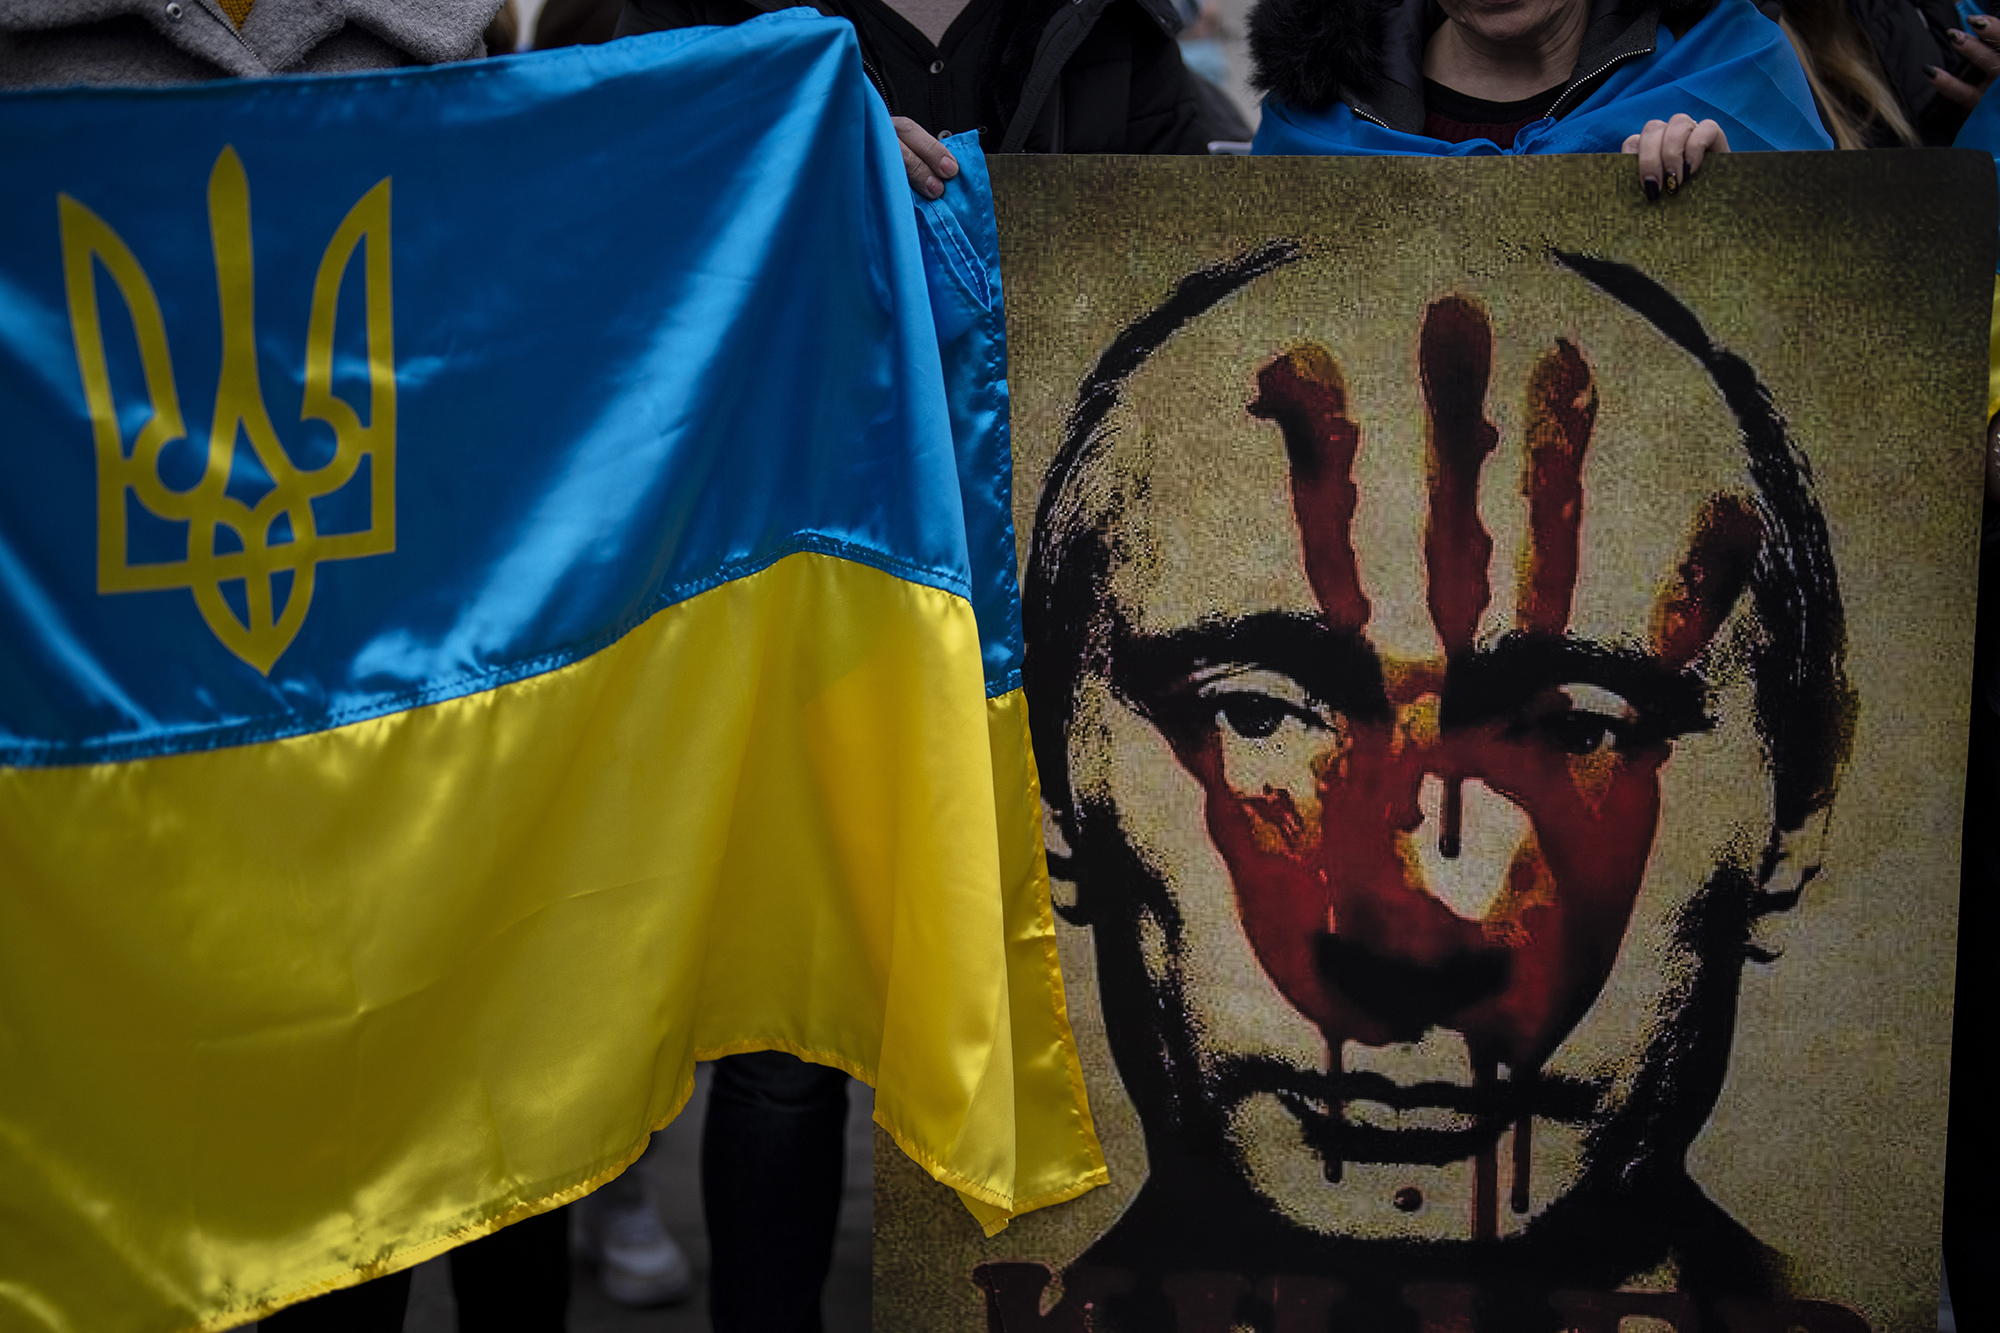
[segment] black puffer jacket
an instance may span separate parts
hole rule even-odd
[[[1193,75],[1184,67],[1174,35],[1182,24],[1171,0],[1005,0],[1008,10],[994,40],[987,44],[978,78],[982,144],[987,151],[1145,154],[1206,152],[1208,141],[1227,136],[1204,113]],[[808,0],[627,0],[619,35],[704,24],[730,24]],[[920,90],[896,87],[874,49],[879,37],[869,8],[850,0],[809,0],[822,14],[849,19],[855,25],[871,77],[893,113],[907,115],[935,133],[950,128],[929,124]]]
[[[1421,133],[1425,117],[1422,65],[1425,42],[1445,17],[1434,0],[1260,0],[1249,16],[1249,40],[1254,86],[1287,105],[1318,111],[1344,100],[1357,114],[1404,133]],[[1625,63],[1654,53],[1661,25],[1680,36],[1711,9],[1715,0],[1595,0],[1574,72],[1549,113],[1559,119]]]

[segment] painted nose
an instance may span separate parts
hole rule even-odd
[[[1417,1041],[1433,1027],[1448,1026],[1451,1017],[1504,990],[1511,976],[1512,954],[1503,949],[1480,947],[1454,952],[1430,962],[1421,962],[1331,933],[1315,941],[1315,963],[1322,979],[1381,1026],[1388,1041]]]
[[[1475,923],[1486,918],[1507,882],[1512,861],[1531,834],[1525,811],[1474,777],[1448,781],[1433,773],[1422,776],[1417,801],[1422,820],[1409,838],[1409,851],[1415,862],[1418,886],[1461,918]],[[1457,811],[1447,811],[1447,804],[1456,796]]]
[[[1511,981],[1512,953],[1488,938],[1481,925],[1503,892],[1516,851],[1530,834],[1526,815],[1479,779],[1440,776],[1454,769],[1435,731],[1425,729],[1421,715],[1400,737],[1402,743],[1387,769],[1382,833],[1395,847],[1373,875],[1332,869],[1328,882],[1333,892],[1327,932],[1314,942],[1314,962],[1322,981],[1376,1021],[1390,1040],[1416,1040],[1433,1027],[1448,1026],[1453,1016],[1503,991]],[[1455,836],[1455,846],[1443,847],[1447,832]],[[1457,811],[1448,810],[1456,786]]]

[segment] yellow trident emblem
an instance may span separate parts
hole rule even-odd
[[[151,283],[123,239],[93,211],[67,194],[58,197],[68,310],[95,443],[98,505],[98,589],[101,594],[191,587],[204,620],[228,649],[265,675],[294,640],[310,606],[317,563],[394,551],[395,372],[392,345],[389,178],[384,178],[352,205],[320,260],[310,307],[301,420],[320,420],[332,428],[337,445],[333,459],[317,469],[299,470],[281,444],[264,404],[258,376],[248,184],[238,153],[225,146],[208,179],[208,207],[221,310],[221,369],[203,476],[190,490],[169,489],[157,470],[162,448],[185,435],[162,314]],[[96,264],[106,269],[131,315],[151,412],[127,455],[110,384],[96,289]],[[332,389],[333,336],[340,286],[355,251],[365,241],[366,353],[372,401],[367,424]],[[152,515],[188,526],[186,558],[178,562],[130,563],[125,498],[128,490]],[[371,460],[370,527],[362,532],[319,535],[311,502],[346,487],[365,458]],[[240,430],[274,485],[251,506],[226,494]],[[240,620],[223,594],[224,583],[241,580],[248,617]],[[287,571],[292,578],[282,606],[275,605],[273,576]],[[218,529],[233,533],[238,550],[217,551]]]

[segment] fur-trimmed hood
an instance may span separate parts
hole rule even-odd
[[[1434,0],[1260,0],[1250,13],[1248,39],[1253,67],[1252,84],[1274,99],[1305,110],[1322,110],[1341,99],[1395,128],[1414,130],[1422,124],[1422,46],[1443,17]],[[1604,67],[1653,51],[1660,23],[1682,32],[1711,8],[1715,0],[1595,0],[1575,74],[1560,103],[1573,100],[1568,93],[1610,71]]]

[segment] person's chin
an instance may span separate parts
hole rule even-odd
[[[1541,26],[1544,18],[1530,0],[1463,0],[1459,7],[1458,22],[1487,44],[1502,45],[1530,40]]]

